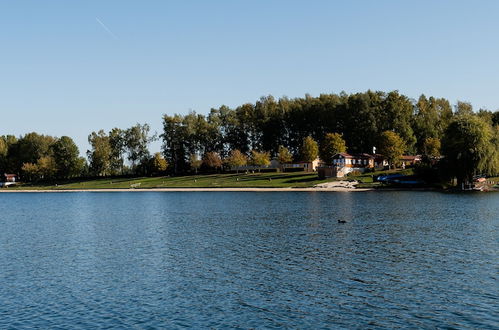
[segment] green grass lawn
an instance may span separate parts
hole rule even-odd
[[[134,185],[139,189],[152,188],[232,188],[237,187],[244,188],[248,187],[261,188],[305,187],[311,187],[319,183],[331,181],[336,179],[327,179],[323,180],[319,179],[316,173],[294,172],[292,173],[261,173],[247,174],[241,173],[200,175],[169,177],[153,177],[101,179],[97,179],[85,181],[70,182],[54,184],[38,185],[23,184],[7,189],[31,189],[36,190],[45,189],[107,189],[130,188]]]
[[[300,188],[311,187],[317,184],[327,182],[339,180],[359,180],[358,188],[370,188],[381,187],[380,182],[373,182],[373,177],[396,173],[400,173],[406,175],[413,175],[412,169],[406,170],[395,170],[370,172],[356,176],[348,176],[344,178],[337,178],[319,179],[316,173],[297,172],[285,173],[253,173],[249,174],[239,173],[179,176],[171,177],[167,176],[161,177],[117,178],[107,178],[45,184],[20,184],[14,187],[5,188],[11,190],[58,190],[87,189],[127,189],[133,187],[137,189],[158,188],[287,188]]]

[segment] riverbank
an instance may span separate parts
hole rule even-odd
[[[101,189],[0,189],[0,194],[17,193],[64,193],[87,192],[371,192],[418,191],[463,192],[459,190],[451,190],[423,187],[418,188],[396,187],[388,187],[366,188],[361,187],[357,188],[339,187],[324,187],[294,188],[254,188],[249,187],[245,188],[131,188]],[[499,192],[499,189],[495,188],[487,191],[471,191],[474,192]]]
[[[317,185],[337,180],[333,179],[319,179],[316,173],[297,172],[291,173],[280,173],[272,172],[270,173],[232,173],[179,176],[145,177],[133,178],[121,177],[80,180],[62,181],[43,184],[20,184],[14,187],[6,188],[9,190],[74,190],[109,189],[113,190],[120,189],[179,189],[192,188],[213,189],[228,188],[232,189],[237,188],[312,188]]]
[[[176,187],[168,188],[124,188],[76,189],[56,187],[51,189],[11,189],[2,189],[0,192],[8,193],[39,192],[278,192],[325,191],[336,192],[369,191],[376,190],[373,188],[356,188],[358,181],[333,181],[323,183],[309,187],[234,187],[212,188],[203,187],[195,188]]]
[[[310,188],[155,188],[133,189],[134,188],[122,189],[119,188],[115,189],[53,189],[47,190],[39,189],[35,190],[23,189],[10,189],[0,190],[0,193],[60,193],[83,192],[359,192],[372,191],[377,190],[372,188],[315,188]]]
[[[381,185],[377,182],[373,182],[373,176],[394,172],[383,171],[385,172],[368,173],[355,177],[348,178],[348,180],[335,178],[319,179],[316,173],[297,172],[291,173],[238,173],[182,176],[172,177],[167,176],[161,177],[121,178],[107,178],[61,182],[46,184],[22,184],[0,189],[0,193],[19,192],[146,192],[150,191],[163,192],[178,192],[201,191],[205,192],[230,191],[237,192],[241,191],[266,192],[328,191],[333,192],[355,192],[401,190],[412,190],[416,191],[427,190],[443,190],[434,188],[413,188]]]

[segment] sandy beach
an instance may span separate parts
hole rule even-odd
[[[333,188],[316,188],[312,187],[310,188],[165,188],[121,189],[61,189],[39,190],[32,190],[22,189],[24,190],[4,189],[0,190],[0,193],[54,193],[89,192],[352,192],[371,191],[375,189],[367,188],[341,188],[337,187]]]
[[[35,190],[25,189],[0,189],[0,192],[9,193],[27,193],[38,192],[42,193],[49,192],[55,193],[56,192],[349,192],[372,191],[372,188],[356,188],[358,181],[335,181],[320,184],[313,187],[301,188],[294,188],[290,187],[282,188],[254,188],[248,187],[205,188],[134,188],[98,189],[65,189],[62,187],[59,189],[39,189]]]

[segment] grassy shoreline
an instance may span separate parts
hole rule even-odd
[[[16,186],[5,188],[0,188],[0,192],[49,191],[366,191],[377,190],[381,191],[396,190],[446,190],[438,187],[421,187],[417,188],[386,186],[374,181],[373,177],[383,174],[398,173],[411,176],[412,170],[395,170],[361,174],[362,175],[343,178],[335,178],[319,179],[316,173],[297,172],[287,173],[277,172],[257,173],[238,173],[210,174],[171,177],[167,176],[160,177],[116,178],[105,178],[82,180],[78,180],[46,184],[20,184]],[[316,184],[331,183],[347,180],[355,180],[359,182],[355,188],[315,188]]]
[[[105,189],[109,190],[126,189],[135,189],[139,190],[150,189],[179,188],[210,188],[214,189],[219,188],[312,188],[314,185],[331,181],[335,181],[335,179],[319,179],[315,173],[294,172],[296,173],[261,173],[247,174],[241,173],[197,175],[172,177],[150,177],[128,178],[107,178],[45,184],[21,184],[16,186],[3,189],[12,191],[17,190],[91,190]]]

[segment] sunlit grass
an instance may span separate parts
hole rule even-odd
[[[337,178],[319,179],[317,173],[298,172],[286,173],[251,173],[247,174],[243,173],[232,173],[179,176],[146,177],[130,178],[107,178],[53,183],[47,184],[21,184],[15,187],[10,187],[6,189],[50,190],[108,189],[128,189],[133,188],[137,189],[166,188],[307,188],[321,183],[340,180],[355,180],[359,181],[358,188],[370,188],[382,186],[379,182],[373,182],[373,178],[380,175],[385,175],[395,173],[400,173],[406,175],[413,175],[412,169],[406,170],[394,170],[369,172],[356,176],[349,176],[342,178]]]
[[[157,188],[243,188],[251,187],[256,188],[312,187],[317,184],[335,180],[333,179],[319,179],[316,173],[294,172],[292,173],[254,173],[246,174],[242,173],[198,175],[187,176],[163,177],[118,178],[110,178],[64,183],[40,185],[20,185],[11,189],[117,189],[123,189],[134,188],[138,189]]]

